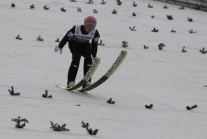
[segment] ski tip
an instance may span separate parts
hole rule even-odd
[[[126,50],[122,50],[122,52],[125,52],[123,53],[128,54],[128,52]]]
[[[101,59],[99,57],[95,57],[97,58],[93,59],[98,61],[98,65],[101,61]]]
[[[100,58],[98,57],[94,58],[100,60]]]

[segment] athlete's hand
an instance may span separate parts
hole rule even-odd
[[[62,49],[61,49],[57,46],[55,46],[54,51],[56,52],[60,51],[60,54],[62,54]]]
[[[95,58],[97,57],[92,57],[92,62]]]

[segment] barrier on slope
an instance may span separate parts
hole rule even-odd
[[[159,1],[175,4],[180,5],[186,7],[192,8],[198,10],[207,11],[207,0],[156,0],[154,1]]]

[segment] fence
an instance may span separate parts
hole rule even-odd
[[[174,4],[180,5],[186,7],[192,8],[198,10],[207,11],[207,0],[155,0],[157,1],[161,1]]]

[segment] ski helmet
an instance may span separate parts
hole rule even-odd
[[[84,26],[87,28],[94,29],[96,27],[97,21],[95,17],[91,16],[87,16],[86,18],[85,16],[84,22]]]

